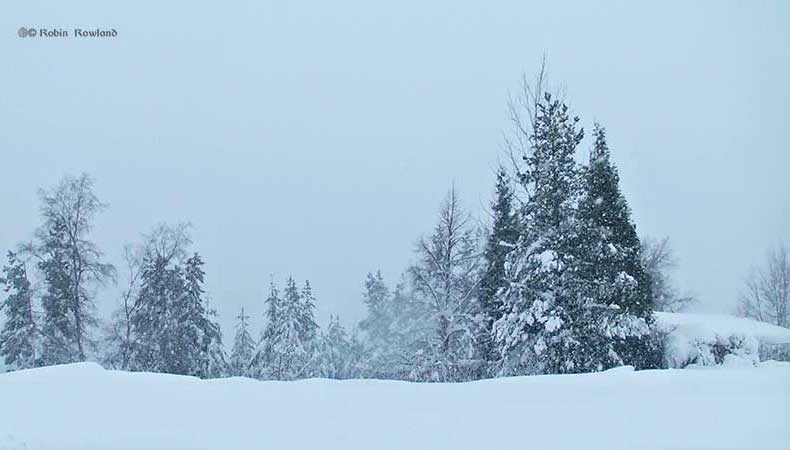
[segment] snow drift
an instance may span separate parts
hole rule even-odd
[[[659,325],[667,334],[665,353],[665,359],[668,367],[681,368],[690,365],[708,366],[721,364],[734,365],[752,365],[760,361],[760,348],[769,345],[790,344],[790,329],[785,328],[745,318],[723,315],[656,312],[655,316]]]
[[[170,375],[108,371],[89,363],[41,368],[0,375],[0,450],[114,449],[174,450],[179,449],[340,449],[344,450],[399,449],[609,449],[787,449],[786,421],[790,410],[790,364],[770,362],[755,367],[726,369],[633,371],[625,367],[597,374],[506,378],[459,384],[417,384],[404,382],[365,380],[337,381],[315,379],[292,382],[263,382],[240,378],[201,381],[194,378]]]

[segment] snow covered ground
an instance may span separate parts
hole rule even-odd
[[[790,415],[790,363],[769,362],[746,368],[716,368],[633,372],[626,367],[598,374],[508,378],[460,384],[423,384],[368,380],[334,381],[317,379],[292,382],[263,382],[238,378],[203,381],[194,378],[157,374],[106,371],[92,363],[48,367],[0,375],[0,450],[121,449],[169,450],[184,449],[361,449],[487,449],[610,449],[790,449],[786,424]]]

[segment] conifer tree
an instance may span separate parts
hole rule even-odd
[[[17,258],[16,254],[9,251],[7,255],[8,263],[2,268],[3,276],[0,280],[4,287],[7,296],[1,308],[5,314],[5,320],[0,335],[0,356],[2,356],[7,367],[14,370],[30,368],[36,366],[38,332],[33,307],[33,296],[30,282],[28,278],[25,263]]]
[[[202,364],[199,376],[203,378],[221,378],[229,375],[229,365],[222,339],[222,334],[220,326],[216,319],[217,313],[210,303],[210,299],[206,295],[203,320],[198,322],[201,327],[202,343],[203,346],[201,356]]]
[[[234,342],[230,357],[230,371],[233,376],[247,376],[249,373],[249,367],[253,358],[255,350],[255,342],[250,333],[248,322],[249,316],[245,314],[243,307],[237,318],[238,320]]]
[[[393,375],[389,372],[393,364],[393,352],[395,348],[393,324],[393,315],[390,292],[383,279],[381,272],[377,270],[376,274],[368,273],[365,283],[365,291],[362,296],[367,309],[367,316],[360,322],[359,327],[365,336],[366,351],[368,355],[368,362],[367,366],[370,376],[377,378],[385,378]]]
[[[583,130],[577,126],[578,118],[570,116],[568,106],[545,92],[535,104],[534,115],[531,119],[532,131],[527,140],[529,147],[522,156],[523,166],[519,174],[519,181],[525,193],[526,200],[519,215],[521,223],[519,242],[507,258],[508,276],[508,288],[501,292],[504,314],[495,324],[495,336],[503,359],[503,372],[511,374],[538,373],[559,373],[580,371],[576,357],[579,353],[577,335],[574,329],[574,318],[579,315],[580,303],[579,286],[573,265],[577,259],[578,229],[575,211],[580,193],[578,169],[574,160],[574,153],[583,136]]]
[[[67,256],[68,252],[65,233],[65,226],[59,221],[55,220],[49,226],[45,239],[42,231],[39,237],[41,241],[37,251],[45,256],[36,264],[43,275],[45,288],[41,301],[43,312],[41,364],[46,365],[64,364],[80,360],[79,349],[76,344],[77,329],[75,323],[71,301],[76,296],[72,293],[74,287],[70,282],[71,262]]]
[[[301,291],[300,296],[301,300],[299,304],[299,316],[301,335],[301,339],[308,354],[308,367],[304,376],[312,376],[314,367],[314,360],[317,349],[319,337],[319,327],[315,319],[315,300],[310,283],[306,280]]]
[[[584,170],[584,188],[579,207],[580,244],[583,254],[579,259],[579,274],[590,297],[587,314],[595,317],[590,317],[591,330],[586,335],[601,334],[591,346],[591,350],[598,353],[597,361],[603,369],[620,364],[629,364],[638,367],[649,367],[657,364],[659,357],[652,352],[647,334],[652,320],[652,300],[650,279],[642,264],[640,255],[641,247],[627,202],[620,189],[618,171],[611,161],[604,128],[596,124],[593,134],[595,139],[588,166]]]
[[[505,267],[506,257],[515,246],[519,238],[518,219],[516,212],[515,200],[510,179],[504,168],[500,167],[497,173],[496,193],[491,208],[493,223],[486,240],[482,273],[479,290],[479,300],[484,332],[481,336],[481,351],[488,361],[498,360],[498,355],[494,348],[492,331],[493,325],[502,315],[502,306],[501,297],[497,296],[498,292],[507,286],[507,279]]]
[[[213,319],[213,312],[205,306],[203,283],[204,279],[203,262],[197,252],[185,260],[186,248],[191,241],[184,227],[171,228],[167,226],[160,226],[149,236],[141,273],[141,286],[130,319],[133,341],[130,357],[130,369],[137,370],[197,376],[205,378],[221,376],[225,370],[220,327]]]
[[[283,297],[279,298],[279,293],[272,282],[271,293],[267,301],[267,323],[253,363],[257,377],[264,379],[289,380],[304,377],[310,370],[312,348],[302,340],[306,334],[304,305],[299,291],[293,279],[289,277],[287,281]]]
[[[352,353],[352,349],[347,332],[340,322],[339,318],[335,316],[330,316],[330,321],[326,331],[321,337],[320,349],[318,354],[317,371],[317,375],[324,378],[339,379],[349,378],[351,375]]]

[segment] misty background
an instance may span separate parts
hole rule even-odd
[[[785,2],[668,2],[652,6],[612,3],[604,7],[576,1],[554,5],[519,2],[403,2],[383,6],[365,2],[236,2],[211,6],[182,2],[142,2],[111,6],[103,2],[25,1],[0,5],[0,208],[0,251],[12,249],[39,225],[37,188],[54,186],[63,175],[87,172],[96,179],[95,191],[110,207],[97,218],[93,237],[123,275],[122,248],[161,222],[191,221],[194,247],[206,260],[206,285],[228,341],[238,309],[245,306],[259,330],[271,275],[281,284],[288,275],[312,281],[320,324],[325,325],[330,311],[351,327],[363,314],[361,295],[365,274],[380,268],[391,285],[411,260],[414,241],[433,227],[441,199],[454,182],[467,208],[484,221],[508,123],[507,94],[518,89],[522,72],[532,75],[547,52],[551,82],[562,89],[589,133],[595,119],[607,127],[609,142],[640,236],[670,237],[679,264],[676,276],[679,287],[698,296],[693,310],[731,313],[744,276],[790,230],[790,161],[786,133],[790,109],[789,4]],[[18,38],[17,28],[116,28],[117,38]],[[107,286],[95,299],[104,318],[118,303],[120,286]]]

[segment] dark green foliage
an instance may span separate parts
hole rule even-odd
[[[515,200],[510,179],[504,169],[500,167],[497,173],[497,179],[495,197],[491,207],[493,222],[491,229],[487,237],[484,254],[484,266],[479,285],[479,307],[481,311],[483,332],[480,336],[479,344],[482,353],[489,362],[498,360],[499,356],[495,349],[492,337],[493,323],[501,318],[503,306],[501,299],[497,294],[507,286],[507,277],[505,264],[507,256],[515,247],[519,238],[518,217],[516,210]]]
[[[606,141],[605,130],[596,124],[594,132],[595,141],[588,165],[584,171],[584,191],[579,207],[579,220],[581,228],[579,247],[582,251],[579,267],[579,274],[594,305],[601,306],[600,310],[617,319],[628,317],[651,324],[653,311],[650,279],[642,264],[640,255],[641,247],[627,202],[620,190],[618,173],[610,158],[610,152]],[[613,336],[613,349],[621,360],[616,362],[642,367],[649,366],[648,361],[656,359],[646,353],[651,352],[647,334],[628,332],[621,336]]]

